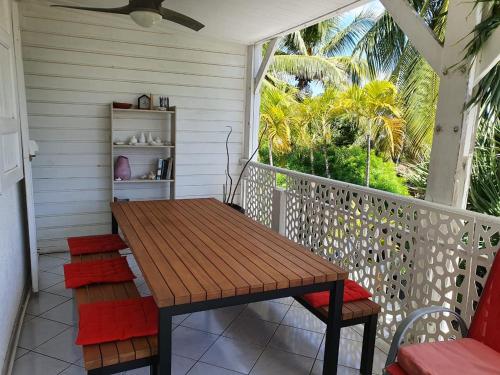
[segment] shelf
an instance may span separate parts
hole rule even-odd
[[[113,144],[113,148],[175,148],[175,145],[126,145],[128,144],[121,145],[117,145]]]
[[[167,183],[174,182],[174,180],[157,180],[139,179],[133,179],[129,180],[113,180],[114,183],[122,184],[131,183]]]
[[[155,110],[135,109],[134,108],[130,109],[112,108],[113,111],[122,112],[130,112],[149,113],[165,113],[172,114],[176,112],[171,110],[167,111]]]

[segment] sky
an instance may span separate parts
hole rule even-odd
[[[373,12],[378,15],[382,13],[385,9],[381,3],[377,0],[375,0],[365,5],[357,8],[350,11],[345,14],[345,22],[348,23],[353,19],[355,15],[365,10],[369,10]],[[312,96],[320,95],[324,91],[322,85],[318,82],[313,82],[310,86],[312,90]]]

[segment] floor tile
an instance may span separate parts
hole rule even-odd
[[[207,363],[227,369],[244,373],[248,373],[252,368],[261,354],[264,348],[241,341],[225,337],[220,337],[201,358],[201,361]]]
[[[39,286],[40,290],[43,290],[63,281],[64,281],[64,276],[48,272],[39,272]]]
[[[255,318],[277,323],[280,323],[290,307],[284,304],[267,301],[258,302],[249,304],[242,314],[247,317]]]
[[[19,347],[16,348],[15,359],[17,359],[26,354],[30,351],[29,350]]]
[[[304,309],[303,305],[298,302],[299,301],[294,300],[292,304],[292,307],[295,308],[300,308]]]
[[[219,336],[185,327],[179,326],[172,332],[172,352],[181,356],[197,360],[202,356],[205,352],[216,340]]]
[[[186,319],[181,323],[181,325],[196,329],[202,330],[208,332],[215,334],[221,334],[231,323],[238,315],[240,313],[236,310],[214,309],[216,310],[211,310],[193,313]]]
[[[40,255],[39,258],[38,263],[40,272],[41,271],[49,271],[56,268],[57,267],[62,265],[67,262],[63,259],[55,257],[50,257],[46,255]]]
[[[323,334],[311,331],[304,330],[293,327],[285,326],[280,326],[271,340],[268,346],[278,349],[296,354],[307,356],[315,359],[323,339]]]
[[[337,369],[337,375],[359,375],[359,371],[356,369],[351,368],[343,366],[338,366]],[[323,367],[323,361],[319,360],[316,360],[316,361],[311,372],[311,375],[322,375]]]
[[[341,329],[341,337],[352,340],[357,341],[361,341],[363,340],[363,336],[350,327],[346,327]]]
[[[59,374],[62,375],[87,375],[87,373],[84,368],[75,365],[71,365],[61,373]]]
[[[188,375],[240,375],[241,373],[211,365],[201,362],[197,362],[193,367],[188,373]]]
[[[265,346],[269,341],[278,327],[278,324],[257,319],[248,318],[243,316],[238,316],[223,334],[225,337],[236,338],[239,340],[244,341],[261,346]]]
[[[172,355],[172,375],[184,375],[194,366],[196,362],[194,360],[187,358],[175,355]]]
[[[69,298],[73,298],[73,290],[71,289],[67,289],[65,286],[65,282],[61,282],[61,283],[56,284],[44,290],[49,293],[50,293]]]
[[[68,300],[68,298],[44,292],[43,290],[39,292],[31,295],[29,303],[27,309],[27,313],[33,315],[39,315],[63,303]]]
[[[290,353],[285,352],[271,348],[267,348],[257,362],[250,374],[255,375],[273,375],[277,374],[298,375],[308,375],[310,372],[314,362],[314,359]]]
[[[12,375],[48,375],[57,374],[69,366],[69,364],[59,360],[45,356],[32,352],[31,352],[14,361],[14,365]]]
[[[76,327],[70,327],[70,328],[49,340],[35,349],[35,352],[46,355],[68,362],[73,363],[82,357],[82,349],[78,346],[74,345],[76,339],[77,333]]]
[[[294,298],[292,297],[286,297],[284,298],[280,298],[272,300],[274,302],[285,304],[290,306],[294,302]]]
[[[66,324],[70,325],[74,325],[77,323],[77,319],[75,302],[73,300],[69,300],[61,304],[48,311],[41,315],[42,317],[60,322]]]
[[[45,319],[36,316],[35,318],[23,324],[19,341],[19,346],[26,349],[33,349],[66,330],[68,326],[64,324]]]
[[[183,314],[181,315],[177,315],[172,317],[172,321],[173,325],[177,325],[181,324],[184,320],[190,316],[190,314]]]
[[[282,324],[298,328],[305,329],[312,331],[321,333],[325,333],[326,329],[326,325],[320,320],[311,313],[305,309],[292,307],[287,313],[283,319]]]
[[[67,252],[61,252],[45,254],[43,255],[45,256],[59,258],[68,261],[70,261],[71,256],[69,252],[70,251],[65,251]]]

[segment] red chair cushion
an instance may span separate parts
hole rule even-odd
[[[496,255],[491,268],[484,288],[481,295],[480,300],[467,336],[473,338],[487,345],[498,352],[500,352],[500,254],[500,249]]]
[[[347,279],[344,283],[344,302],[349,302],[366,299],[373,295],[355,282]],[[316,308],[329,305],[329,291],[320,292],[310,293],[303,295],[304,300],[306,300],[312,307]]]
[[[129,266],[125,257],[118,257],[116,258],[78,263],[64,264],[64,270],[65,282],[66,288],[75,288],[96,283],[113,283],[133,280],[135,277]]]
[[[152,297],[144,297],[124,300],[108,301],[79,305],[79,330],[76,342],[77,345],[88,345],[128,339],[138,337],[157,335],[158,331],[158,309]]]
[[[67,240],[71,255],[77,255],[108,252],[119,251],[128,247],[118,234],[104,234],[106,235],[101,235],[77,237],[69,237]]]
[[[407,375],[397,363],[394,363],[390,365],[385,369],[388,374],[391,375]]]
[[[437,375],[476,374],[500,374],[500,354],[486,345],[476,340],[468,338],[457,340],[409,345],[401,347],[398,352],[397,361],[400,367],[409,375]]]

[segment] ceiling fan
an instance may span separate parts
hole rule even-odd
[[[139,25],[145,27],[150,27],[161,19],[165,19],[189,28],[195,31],[201,30],[204,26],[203,24],[187,16],[161,6],[164,0],[129,0],[129,4],[125,6],[114,8],[102,8],[86,7],[59,5],[53,5],[51,6],[66,8],[117,14],[128,14]]]

